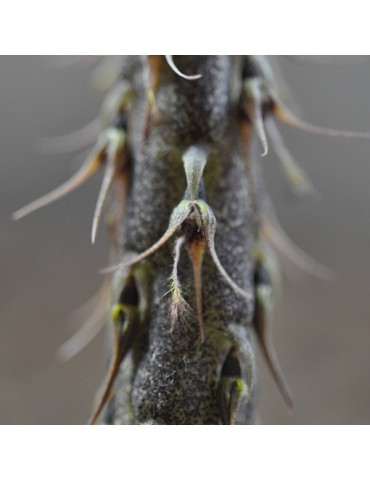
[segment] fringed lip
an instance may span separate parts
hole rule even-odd
[[[215,248],[215,238],[217,222],[214,213],[208,204],[203,200],[198,199],[193,201],[184,199],[180,203],[173,211],[166,231],[160,239],[145,251],[135,257],[130,261],[111,266],[102,270],[102,273],[110,273],[124,267],[131,267],[146,259],[155,253],[161,248],[176,234],[180,236],[175,248],[175,259],[172,277],[171,291],[173,296],[173,300],[176,304],[170,311],[175,314],[179,312],[179,308],[174,307],[188,304],[183,298],[181,286],[178,276],[177,269],[181,246],[185,243],[193,266],[198,320],[200,331],[201,342],[204,342],[204,330],[202,308],[202,281],[201,277],[203,256],[207,248],[216,267],[221,275],[231,288],[240,296],[250,302],[253,298],[253,294],[241,288],[235,282],[226,271],[220,261]],[[187,226],[187,222],[191,222],[196,236],[190,234]],[[176,319],[172,317],[171,320],[172,326]]]

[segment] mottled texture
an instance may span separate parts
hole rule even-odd
[[[138,67],[133,78],[135,97],[129,119],[129,135],[133,160],[132,184],[129,192],[121,242],[123,252],[142,252],[158,240],[166,230],[171,213],[183,197],[187,186],[181,154],[192,145],[206,145],[212,152],[204,171],[205,197],[217,220],[215,246],[222,265],[237,285],[253,295],[253,266],[252,251],[256,236],[256,221],[251,190],[251,183],[248,179],[240,130],[239,105],[242,69],[242,61],[240,57],[221,56],[197,57],[173,57],[180,71],[189,74],[203,74],[202,78],[195,81],[185,80],[176,75],[165,62],[159,61],[158,81],[155,90],[157,112],[147,115],[147,91]],[[179,277],[185,291],[185,297],[192,308],[192,314],[188,320],[178,320],[172,330],[169,317],[170,299],[168,279],[171,273],[173,262],[172,251],[174,238],[147,260],[151,274],[149,282],[149,308],[132,351],[122,364],[111,401],[105,412],[104,421],[108,423],[181,424],[221,424],[221,415],[217,391],[223,364],[233,344],[241,350],[239,357],[244,383],[250,382],[250,366],[242,352],[245,346],[248,357],[254,301],[248,301],[239,296],[222,277],[207,251],[204,258],[202,275],[203,287],[203,311],[205,330],[205,341],[201,345],[197,320],[192,266],[187,251],[183,248],[179,265]],[[254,423],[254,391],[240,408],[237,423]]]

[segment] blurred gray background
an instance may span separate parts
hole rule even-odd
[[[37,140],[42,136],[68,133],[90,121],[97,113],[103,97],[91,88],[91,66],[60,68],[52,57],[0,57],[1,148],[0,229],[1,267],[0,288],[0,424],[84,424],[88,418],[95,392],[104,375],[106,356],[103,332],[76,357],[64,365],[55,359],[55,351],[79,326],[68,316],[99,289],[102,279],[97,270],[108,264],[108,246],[104,229],[100,228],[96,245],[90,245],[90,229],[100,178],[93,179],[68,197],[15,223],[11,221],[11,213],[62,183],[77,169],[82,157],[77,155],[44,155],[37,151]],[[272,153],[263,159],[267,185],[282,225],[296,244],[335,272],[335,280],[325,281],[292,270],[291,275],[285,279],[283,297],[278,308],[274,325],[275,347],[295,400],[294,414],[287,413],[272,380],[261,361],[260,412],[261,422],[268,424],[368,424],[370,419],[370,294],[370,217],[370,141],[323,137],[280,126],[287,144],[297,160],[310,176],[319,194],[317,198],[304,197],[297,200],[290,194],[278,163]],[[281,72],[305,118],[324,127],[370,131],[370,57],[283,57],[278,59]]]

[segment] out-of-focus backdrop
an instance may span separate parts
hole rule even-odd
[[[0,424],[84,424],[88,418],[95,392],[104,375],[106,363],[104,333],[99,334],[93,342],[76,357],[64,365],[56,360],[55,351],[80,325],[69,316],[99,289],[102,279],[97,270],[108,264],[108,245],[104,228],[100,229],[95,247],[90,244],[90,229],[100,178],[93,179],[73,194],[15,223],[11,219],[11,214],[20,207],[62,183],[77,169],[83,159],[79,154],[48,155],[39,153],[37,145],[39,137],[67,133],[89,122],[97,114],[102,98],[91,86],[91,58],[82,68],[67,59],[50,57],[0,57],[0,147],[1,151],[0,200],[0,286]],[[315,198],[292,198],[273,152],[262,159],[268,188],[282,225],[296,244],[335,272],[334,280],[324,281],[291,269],[284,283],[284,290],[274,323],[275,346],[295,401],[294,414],[287,413],[271,378],[261,360],[260,411],[261,422],[267,424],[368,424],[370,419],[370,254],[370,141],[323,137],[280,126],[292,153],[310,176],[318,193]],[[281,73],[305,119],[320,125],[343,129],[370,131],[370,57],[283,57],[278,59]],[[62,63],[71,63],[68,68],[60,68]]]

